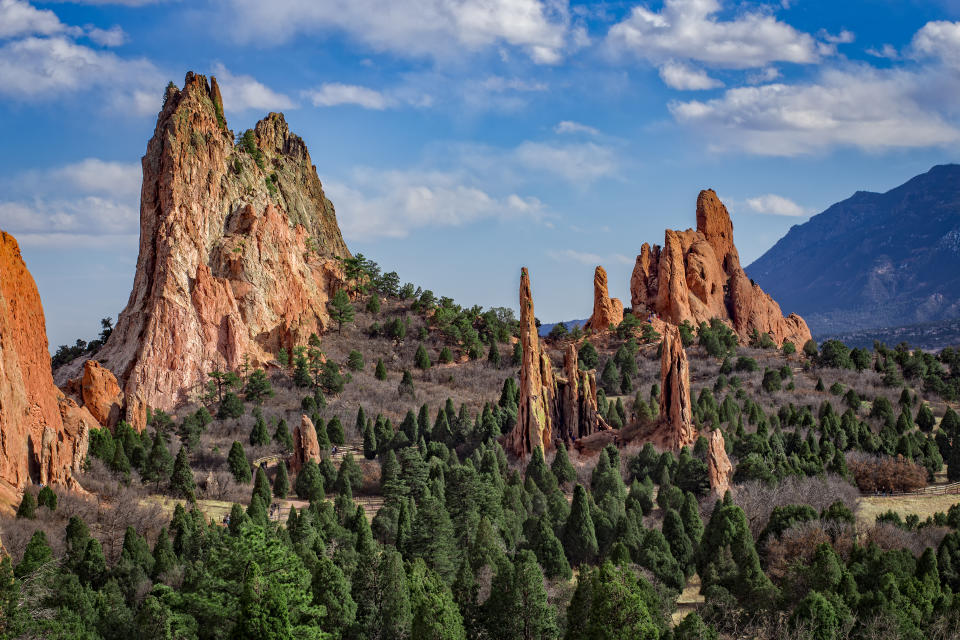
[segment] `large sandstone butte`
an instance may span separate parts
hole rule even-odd
[[[623,321],[624,310],[622,302],[618,299],[609,297],[608,286],[608,276],[603,266],[596,266],[594,281],[594,307],[592,315],[585,326],[596,332],[608,331],[611,325],[615,327]]]
[[[16,239],[0,230],[0,502],[5,506],[13,505],[19,492],[30,482],[78,488],[71,472],[78,470],[86,457],[89,427],[96,424],[87,412],[65,397],[53,383],[44,314],[36,285],[23,260]]]
[[[676,326],[668,325],[664,334],[661,346],[661,375],[660,418],[657,430],[651,438],[652,442],[666,449],[677,450],[694,442],[697,435],[692,418],[692,404],[689,374],[689,364],[679,331]]]
[[[146,406],[170,410],[207,381],[209,371],[238,368],[246,359],[253,367],[272,361],[279,349],[305,344],[311,332],[321,332],[329,321],[325,303],[341,279],[340,259],[350,255],[339,231],[333,206],[326,197],[302,138],[291,134],[282,114],[272,113],[256,124],[251,134],[237,144],[224,119],[222,99],[216,80],[189,72],[182,90],[169,85],[156,127],[142,161],[143,178],[140,217],[140,249],[132,292],[106,345],[94,356],[116,375],[125,394],[124,412],[129,422],[144,412]],[[61,382],[77,375],[77,363],[57,372]]]
[[[760,334],[769,334],[778,345],[790,340],[799,348],[812,337],[804,320],[794,313],[784,317],[779,305],[746,275],[740,264],[738,252],[733,242],[733,226],[728,212],[713,190],[705,190],[699,194],[696,211],[697,228],[684,231],[665,230],[664,246],[643,244],[631,278],[631,302],[634,314],[642,316],[653,312],[667,322],[678,325],[686,321],[695,326],[715,318],[727,321],[744,341],[756,330]]]
[[[528,271],[523,267],[519,292],[520,304],[520,342],[523,356],[520,372],[518,421],[513,431],[506,436],[506,447],[523,460],[539,446],[545,452],[555,446],[557,440],[569,443],[603,429],[610,429],[597,410],[597,387],[595,370],[583,371],[579,368],[576,346],[569,344],[564,355],[563,375],[555,375],[546,350],[541,348],[535,323],[533,303]]]

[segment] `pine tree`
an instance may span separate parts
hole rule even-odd
[[[369,460],[375,459],[377,454],[377,441],[373,426],[373,423],[368,421],[363,429],[363,453],[365,458]]]
[[[255,421],[253,428],[250,434],[249,441],[252,446],[264,446],[268,444],[270,440],[270,437],[267,428],[266,422],[260,409],[254,409]]]
[[[272,440],[280,445],[287,451],[292,451],[294,446],[293,440],[286,422],[284,418],[280,418],[277,424]]]
[[[412,376],[408,370],[404,370],[402,376],[401,382],[398,386],[398,393],[401,397],[408,394],[410,397],[414,397],[415,393],[414,385]]]
[[[170,485],[171,491],[174,495],[180,496],[192,501],[195,496],[195,483],[193,473],[190,466],[186,447],[181,446],[176,457],[173,468]]]
[[[113,458],[110,462],[110,468],[114,471],[121,474],[128,479],[131,471],[131,465],[126,455],[124,445],[122,440],[118,440],[115,445]]]
[[[448,364],[452,363],[454,359],[453,354],[449,347],[443,346],[439,354],[438,358],[439,364]]]
[[[266,473],[262,466],[258,466],[256,471],[252,496],[259,496],[264,504],[265,505],[270,505],[272,498],[272,492],[270,483]]]
[[[489,347],[488,356],[488,360],[493,367],[499,369],[502,361],[500,352],[499,347],[495,340],[492,340]]]
[[[247,401],[252,402],[256,405],[260,405],[265,399],[274,395],[274,391],[269,379],[266,374],[262,369],[256,369],[250,375],[247,380],[244,390],[244,394]]]
[[[551,470],[560,485],[566,485],[575,481],[577,477],[576,471],[570,461],[565,444],[560,444],[557,448],[556,454],[553,462],[551,466]]]
[[[666,636],[659,609],[659,597],[651,585],[628,569],[618,568],[608,561],[596,569],[585,571],[579,576],[578,585],[567,611],[568,627],[566,640],[591,640],[595,638],[614,640],[631,640],[637,638],[658,638]]]
[[[97,589],[101,587],[106,576],[107,572],[106,562],[100,542],[95,538],[90,538],[87,543],[85,553],[77,574],[83,584],[92,588]]]
[[[323,500],[325,496],[324,481],[320,469],[315,461],[309,459],[296,476],[294,488],[296,495],[301,499],[313,502],[318,502]]]
[[[412,623],[412,615],[407,582],[403,567],[403,561],[399,553],[388,548],[382,554],[378,571],[381,590],[380,594],[381,638],[404,638],[409,637]]]
[[[345,437],[344,428],[340,420],[336,415],[326,425],[327,434],[331,443],[338,446],[342,446],[345,441]]]
[[[356,350],[351,350],[348,356],[347,367],[352,371],[358,372],[363,370],[365,366],[364,359],[362,353]]]
[[[377,380],[384,381],[387,377],[387,372],[383,360],[378,358],[378,360],[375,369],[375,377]]]
[[[373,293],[367,303],[366,308],[367,312],[375,315],[379,313],[381,308],[381,303],[379,295],[377,293]]]
[[[250,638],[269,640],[285,640],[293,637],[293,633],[287,601],[284,591],[271,585],[264,577],[257,563],[253,561],[247,572],[239,602],[239,616],[231,632],[231,640],[240,640]]]
[[[487,632],[496,640],[510,640],[517,638],[556,639],[558,634],[555,612],[549,604],[541,570],[533,553],[527,550],[517,552],[512,565],[505,560],[501,561],[491,587],[491,594],[484,606]]]
[[[243,402],[233,391],[226,393],[220,404],[218,411],[218,416],[221,420],[228,419],[236,419],[242,416],[244,412]]]
[[[415,364],[418,369],[425,370],[431,368],[432,364],[431,360],[422,342],[418,347],[415,354]]]
[[[522,363],[522,348],[519,341],[514,343],[513,347],[513,351],[512,355],[511,360],[513,366],[520,366]]]
[[[64,565],[70,570],[75,572],[81,562],[86,549],[87,542],[90,536],[89,529],[83,519],[78,516],[71,516],[67,525],[65,534],[66,554],[64,560]]]
[[[35,496],[28,491],[25,491],[17,510],[16,515],[17,518],[36,519],[37,502]]]
[[[564,549],[571,564],[576,566],[593,560],[598,553],[598,545],[586,491],[583,486],[578,484],[575,488],[570,514],[564,527],[562,540]]]
[[[321,628],[337,638],[345,637],[355,619],[357,607],[350,593],[350,585],[341,569],[329,558],[324,554],[319,554],[312,581],[313,603],[324,607],[325,613],[321,623]]]
[[[350,301],[349,296],[345,290],[341,289],[334,294],[332,299],[328,304],[328,309],[332,319],[338,322],[338,334],[342,332],[342,327],[344,323],[349,323],[353,321],[355,316],[355,309]]]
[[[616,395],[619,390],[621,375],[614,361],[611,357],[606,362],[603,368],[600,379],[600,384],[607,393],[611,395]]]
[[[668,508],[665,513],[662,532],[670,546],[671,553],[683,569],[688,577],[694,573],[694,547],[684,528],[682,520],[676,509]]]
[[[428,638],[436,640],[466,640],[463,619],[449,587],[435,572],[429,570],[424,562],[419,559],[412,564],[408,579],[412,619],[411,638]]]
[[[686,492],[684,496],[684,502],[679,511],[680,516],[683,524],[684,530],[695,547],[699,545],[704,531],[704,526],[700,516],[698,503],[694,494],[690,492]]]
[[[242,445],[238,442],[234,440],[228,455],[228,466],[236,482],[243,484],[251,482],[252,477],[250,464]]]
[[[247,509],[246,514],[251,522],[259,526],[266,527],[269,523],[269,519],[267,509],[267,505],[259,494],[254,493]]]
[[[173,464],[173,458],[170,453],[164,440],[161,433],[157,431],[154,436],[152,446],[144,465],[142,476],[145,481],[152,482],[156,482],[157,488],[159,488],[159,484],[167,479],[171,472]]]
[[[563,547],[555,534],[546,514],[537,519],[535,527],[530,538],[530,545],[543,569],[545,575],[549,578],[563,578],[569,580],[572,576],[572,571],[564,553]]]
[[[410,538],[407,542],[405,552],[412,558],[422,558],[432,570],[438,573],[448,584],[452,583],[459,563],[453,526],[446,508],[440,500],[428,494],[419,503],[413,523]]]
[[[48,543],[46,535],[42,529],[38,529],[33,534],[25,548],[23,556],[21,560],[14,569],[14,575],[18,578],[22,578],[32,573],[44,565],[53,560],[53,555]]]
[[[285,499],[290,489],[289,479],[285,462],[281,460],[277,466],[277,472],[273,484],[273,495],[280,499]]]
[[[58,500],[56,493],[48,486],[43,486],[38,493],[37,500],[38,506],[45,506],[51,511],[56,511]]]
[[[169,538],[167,528],[163,527],[160,531],[153,552],[154,564],[152,577],[156,578],[162,576],[176,565],[176,558],[172,544]]]

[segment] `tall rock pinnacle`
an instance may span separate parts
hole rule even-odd
[[[623,304],[618,298],[609,298],[608,285],[608,276],[603,266],[596,266],[594,281],[594,306],[593,313],[586,326],[596,332],[608,331],[611,325],[615,327],[623,321]]]
[[[236,141],[223,116],[223,103],[216,80],[189,72],[182,89],[170,86],[143,159],[140,248],[132,292],[111,336],[96,358],[115,374],[125,394],[125,411],[129,420],[146,405],[168,410],[205,385],[209,371],[238,368],[245,361],[256,367],[272,360],[279,349],[304,344],[311,333],[323,331],[328,321],[325,302],[342,277],[337,259],[350,256],[338,227],[333,206],[326,197],[303,140],[290,133],[282,114],[271,113]],[[69,370],[57,378],[77,375]]]
[[[675,326],[668,325],[661,346],[661,384],[660,407],[660,425],[653,439],[656,444],[668,449],[677,450],[694,442],[696,438],[696,431],[693,426],[691,393],[689,375],[689,365],[679,331]]]

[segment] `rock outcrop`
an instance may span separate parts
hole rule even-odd
[[[697,434],[692,421],[692,404],[689,374],[689,365],[679,331],[674,325],[668,325],[664,334],[661,347],[661,377],[660,416],[658,427],[651,440],[657,445],[666,449],[677,450],[694,442]]]
[[[713,494],[721,499],[730,487],[730,479],[733,469],[725,450],[725,442],[721,430],[715,429],[711,433],[707,457],[709,481]]]
[[[609,330],[611,326],[616,327],[622,322],[624,310],[622,302],[618,299],[609,297],[608,286],[608,276],[603,266],[596,266],[594,281],[594,303],[593,314],[585,326],[595,332],[600,332]]]
[[[777,303],[749,278],[741,267],[737,250],[733,242],[733,227],[728,211],[711,189],[699,194],[696,214],[697,228],[684,231],[666,230],[663,246],[644,244],[636,261],[631,280],[631,302],[634,314],[642,318],[653,313],[671,324],[680,324],[686,321],[695,326],[715,318],[728,322],[744,342],[757,330],[759,334],[769,334],[778,345],[790,340],[799,348],[812,337],[804,320],[795,314],[785,317]]]
[[[81,392],[83,404],[97,422],[112,429],[122,417],[122,412],[124,401],[124,395],[120,388],[114,375],[95,360],[88,360],[84,365],[83,375],[81,381]]]
[[[149,407],[170,410],[207,382],[209,371],[238,368],[245,359],[254,367],[272,362],[279,349],[305,344],[311,333],[320,333],[329,321],[325,303],[342,280],[339,259],[350,256],[338,228],[334,208],[325,195],[303,140],[290,132],[282,114],[271,113],[236,142],[224,119],[221,95],[216,81],[190,72],[181,90],[170,85],[152,137],[142,160],[143,178],[140,217],[140,248],[132,293],[109,339],[95,357],[117,376],[125,395],[124,416],[134,423]],[[77,374],[69,368],[57,377],[64,380]]]
[[[296,473],[300,471],[306,463],[311,460],[319,463],[321,460],[321,453],[316,430],[314,425],[308,416],[302,414],[301,424],[296,427],[294,431],[294,450],[290,459],[290,467],[292,472]]]
[[[77,471],[86,455],[89,421],[63,395],[55,385],[52,377],[43,310],[36,285],[24,263],[16,239],[0,230],[0,495],[7,506],[29,482],[79,488],[71,473]]]
[[[525,460],[538,445],[546,452],[560,441],[569,443],[603,429],[610,428],[597,411],[597,387],[595,370],[582,371],[579,367],[576,345],[570,344],[566,348],[562,373],[555,374],[547,352],[540,344],[536,326],[528,269],[523,268],[521,272],[520,297],[520,342],[523,355],[520,373],[518,421],[513,431],[506,436],[505,446],[519,457]]]

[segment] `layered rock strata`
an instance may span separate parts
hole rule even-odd
[[[279,349],[305,344],[311,332],[321,333],[329,321],[325,303],[342,280],[339,260],[350,255],[338,229],[334,208],[325,195],[303,140],[290,132],[282,114],[271,113],[236,141],[224,118],[222,98],[216,81],[190,72],[182,89],[170,86],[152,138],[142,159],[143,177],[140,218],[140,248],[132,293],[109,339],[95,358],[116,374],[125,396],[124,414],[130,422],[145,412],[146,406],[169,410],[202,386],[212,370],[235,370],[244,362],[260,367],[272,361]],[[77,374],[69,369],[61,375],[65,379]]]
[[[769,334],[778,345],[790,340],[799,348],[812,337],[804,319],[795,314],[784,317],[778,304],[747,276],[740,264],[738,252],[733,242],[733,226],[728,211],[712,189],[699,194],[696,212],[697,228],[684,231],[666,230],[663,246],[644,244],[636,261],[630,282],[632,312],[643,319],[653,313],[671,324],[680,324],[686,321],[695,326],[717,318],[729,323],[744,342],[749,338],[755,329],[759,334]]]
[[[89,428],[96,423],[90,414],[65,397],[53,383],[44,315],[37,287],[23,260],[16,239],[0,230],[0,501],[10,504],[28,483],[50,484],[79,488],[71,473],[79,471],[87,451]]]

